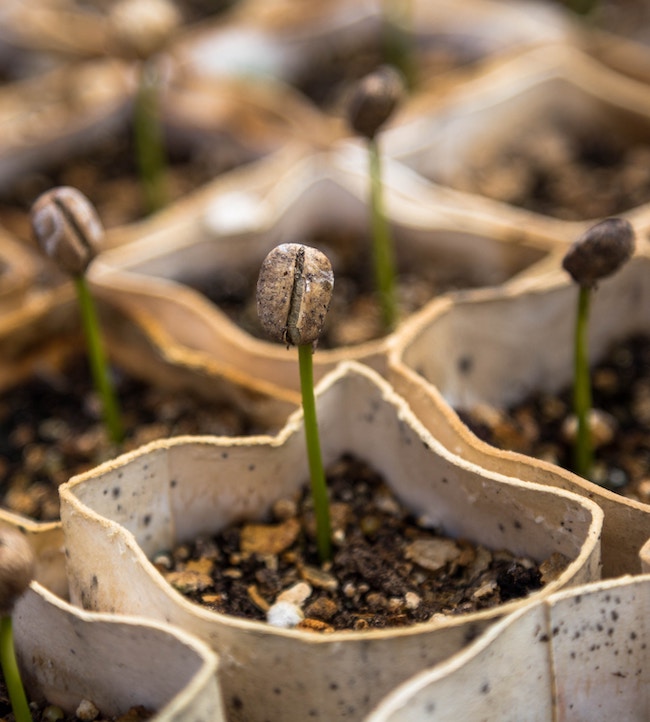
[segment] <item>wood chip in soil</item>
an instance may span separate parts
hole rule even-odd
[[[641,335],[631,337],[612,346],[592,371],[593,407],[596,411],[592,424],[592,432],[596,443],[594,468],[591,480],[638,501],[650,504],[650,337]],[[573,417],[572,390],[568,387],[556,395],[539,393],[506,410],[483,406],[458,411],[461,418],[478,437],[499,448],[518,452],[556,464],[567,469],[572,468],[575,421]]]
[[[198,539],[154,556],[153,563],[169,582],[188,598],[215,611],[261,622],[278,601],[287,601],[300,608],[298,628],[319,632],[400,627],[429,620],[436,615],[457,615],[489,608],[532,593],[557,576],[569,561],[557,553],[540,564],[529,558],[516,557],[506,550],[491,550],[465,539],[449,539],[435,529],[424,527],[397,499],[377,473],[365,463],[347,454],[326,471],[332,512],[333,562],[320,565],[315,546],[315,525],[310,495],[305,490],[294,498],[277,501],[271,518],[262,523],[244,523],[227,528],[217,535]]]

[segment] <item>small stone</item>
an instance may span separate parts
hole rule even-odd
[[[53,705],[49,705],[43,710],[42,717],[43,722],[58,722],[64,719],[65,716],[63,710],[59,706]]]
[[[299,624],[303,619],[303,612],[298,606],[289,602],[284,602],[280,601],[273,604],[267,611],[267,621],[270,625],[281,628],[292,628]]]
[[[173,560],[171,555],[166,552],[156,554],[152,560],[153,564],[160,573],[165,572],[171,570],[173,567]]]
[[[338,582],[334,576],[324,571],[312,566],[304,566],[300,572],[303,579],[314,587],[328,591],[335,591],[338,587]]]
[[[418,608],[422,602],[422,598],[415,592],[410,591],[405,594],[404,599],[405,605],[407,609],[414,610]]]
[[[100,715],[100,711],[92,701],[84,699],[79,704],[75,712],[78,719],[84,721],[93,721]]]
[[[266,555],[277,555],[290,547],[296,540],[300,531],[300,522],[293,517],[279,524],[248,524],[244,526],[241,533],[240,548],[243,553]]]
[[[331,599],[326,597],[322,597],[309,604],[305,610],[305,614],[307,618],[315,618],[324,621],[329,621],[339,610],[338,605]]]
[[[420,566],[430,571],[436,571],[442,568],[459,557],[461,551],[457,544],[453,540],[438,538],[431,539],[419,539],[407,545],[405,553],[406,558],[411,560]]]
[[[477,588],[472,594],[472,598],[477,599],[482,599],[493,594],[498,589],[498,585],[495,579],[487,581]]]
[[[378,592],[370,592],[366,595],[365,600],[371,610],[376,611],[380,611],[384,610],[388,608],[388,601],[386,597],[382,594]]]
[[[274,503],[272,510],[273,516],[277,521],[285,521],[288,519],[297,517],[297,505],[295,501],[290,499],[280,499]]]
[[[283,601],[293,603],[301,607],[305,601],[312,593],[312,587],[305,582],[299,582],[278,594],[277,601]]]

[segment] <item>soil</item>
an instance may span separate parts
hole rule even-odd
[[[325,229],[317,231],[299,241],[325,252],[332,264],[335,278],[332,298],[323,333],[318,342],[318,349],[329,349],[354,345],[381,338],[386,332],[382,323],[380,306],[375,291],[369,240],[351,228]],[[399,267],[396,288],[400,318],[405,318],[421,308],[432,299],[444,293],[486,285],[476,274],[472,277],[467,269],[451,268],[446,262],[437,263],[430,258],[426,263],[420,258]],[[269,340],[258,320],[256,300],[256,288],[259,266],[246,273],[212,273],[209,283],[201,279],[181,279],[188,285],[199,291],[212,301],[238,326],[256,338]],[[394,243],[400,244],[397,236]]]
[[[571,128],[548,119],[512,133],[510,139],[497,149],[487,147],[483,153],[474,154],[470,168],[464,168],[448,181],[453,188],[479,194],[535,212],[565,220],[578,221],[617,215],[650,201],[650,144],[622,139],[620,130],[594,124],[581,128]]]
[[[244,523],[227,528],[213,538],[203,538],[156,556],[153,561],[168,582],[192,600],[215,611],[261,622],[280,610],[276,602],[292,602],[301,609],[298,628],[318,632],[406,626],[428,620],[438,614],[460,614],[481,610],[530,594],[558,575],[569,561],[557,554],[539,564],[529,558],[518,558],[505,550],[491,550],[464,539],[453,540],[422,524],[396,498],[376,471],[355,457],[346,454],[326,471],[332,520],[333,560],[320,565],[315,544],[315,524],[310,494],[305,490],[295,498],[279,500],[274,506],[272,519],[264,524]]]
[[[600,412],[593,425],[593,434],[600,444],[595,450],[595,463],[591,480],[629,497],[650,504],[650,336],[636,336],[612,346],[601,362],[592,370],[593,407]],[[557,395],[537,394],[504,411],[485,407],[459,412],[461,418],[478,437],[499,448],[516,451],[557,464],[566,469],[572,468],[572,404],[571,389],[567,388]]]
[[[133,707],[121,715],[108,717],[104,715],[98,710],[98,715],[94,717],[83,716],[83,711],[80,710],[80,716],[74,713],[64,714],[61,708],[44,702],[30,702],[30,708],[33,722],[80,722],[91,719],[95,722],[140,722],[151,719],[156,713],[141,706]],[[16,722],[12,711],[3,676],[0,670],[0,722]]]
[[[34,519],[45,521],[59,518],[58,486],[73,476],[121,453],[156,439],[187,434],[242,435],[265,432],[253,420],[231,406],[201,399],[186,392],[174,392],[162,389],[113,369],[113,375],[122,410],[126,439],[119,448],[108,441],[100,415],[101,408],[91,382],[84,356],[78,356],[62,371],[50,369],[0,395],[0,505]]]

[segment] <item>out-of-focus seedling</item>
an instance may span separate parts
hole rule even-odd
[[[367,140],[369,157],[370,198],[374,272],[376,287],[381,306],[383,327],[387,331],[392,330],[396,324],[398,314],[395,285],[396,285],[395,256],[391,232],[385,215],[381,173],[381,162],[377,134],[383,125],[391,116],[403,96],[404,90],[404,82],[399,72],[390,66],[383,66],[362,79],[352,95],[348,108],[348,121],[351,128],[358,134]]]
[[[322,459],[315,403],[312,354],[323,327],[330,303],[334,281],[332,268],[328,258],[316,249],[299,244],[281,244],[271,251],[262,263],[257,285],[257,307],[261,325],[271,338],[298,347],[304,425],[316,525],[317,546],[321,563],[331,559],[331,526],[328,496]]]
[[[103,239],[104,229],[92,204],[81,192],[74,188],[63,186],[46,192],[39,197],[32,206],[31,221],[35,237],[45,255],[53,260],[63,272],[71,276],[76,288],[88,348],[89,360],[94,383],[102,403],[104,418],[109,437],[115,443],[120,443],[124,435],[119,407],[110,377],[102,340],[96,308],[85,275],[88,266],[96,255]]]
[[[414,43],[413,39],[414,11],[412,0],[383,0],[383,33],[384,55],[385,62],[399,70],[403,77],[407,88],[412,89],[417,85],[417,70],[414,55]]]
[[[577,420],[574,454],[574,471],[585,478],[590,478],[593,465],[593,445],[589,421],[592,404],[591,382],[588,346],[588,326],[592,291],[600,280],[615,273],[634,254],[635,240],[633,228],[627,220],[619,218],[608,218],[590,228],[571,245],[563,260],[563,267],[579,286],[578,301],[574,339],[574,379],[573,396],[574,410]]]
[[[25,592],[33,577],[35,563],[33,551],[24,534],[14,528],[3,526],[0,530],[0,662],[13,712],[16,722],[32,722],[32,717],[15,655],[12,615],[15,604],[21,595]]]
[[[166,179],[167,164],[160,108],[161,80],[159,67],[154,57],[165,46],[180,22],[179,13],[171,0],[119,0],[111,9],[110,22],[123,54],[140,60],[138,89],[134,109],[134,130],[137,159],[148,212],[155,212],[166,205],[168,198]]]

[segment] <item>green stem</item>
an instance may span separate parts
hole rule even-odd
[[[591,288],[580,286],[575,331],[574,364],[574,390],[573,394],[574,410],[577,420],[577,431],[575,445],[575,472],[585,478],[590,478],[593,462],[593,454],[591,434],[589,426],[589,416],[592,404],[589,356],[587,335],[591,293]]]
[[[84,275],[74,277],[88,349],[90,367],[95,387],[99,394],[102,402],[104,420],[110,439],[117,444],[123,440],[124,435],[119,407],[114,389],[109,377],[108,366],[100,333],[98,317],[93,299]]]
[[[32,722],[32,718],[17,662],[14,648],[12,619],[10,615],[5,615],[0,618],[0,663],[16,722]]]
[[[401,72],[408,89],[413,90],[417,84],[417,72],[414,57],[414,42],[412,38],[413,20],[413,10],[405,3],[399,3],[394,0],[385,0],[383,11],[383,37],[384,59],[386,63],[395,67]]]
[[[321,563],[331,559],[331,527],[328,496],[321,452],[314,393],[312,349],[312,344],[298,345],[300,377],[306,443],[310,473],[312,494],[316,523],[317,547]]]
[[[165,174],[167,165],[165,151],[164,137],[160,114],[160,83],[155,66],[151,63],[144,62],[141,71],[139,86],[135,101],[134,116],[134,129],[137,160],[148,212],[153,213],[164,207],[168,200]]]
[[[376,139],[371,139],[368,146],[369,152],[369,168],[371,189],[370,193],[371,209],[371,219],[373,250],[375,281],[380,301],[384,328],[389,331],[395,327],[397,319],[397,307],[395,295],[395,265],[392,239],[389,226],[384,212],[381,176],[381,165],[379,147]]]

